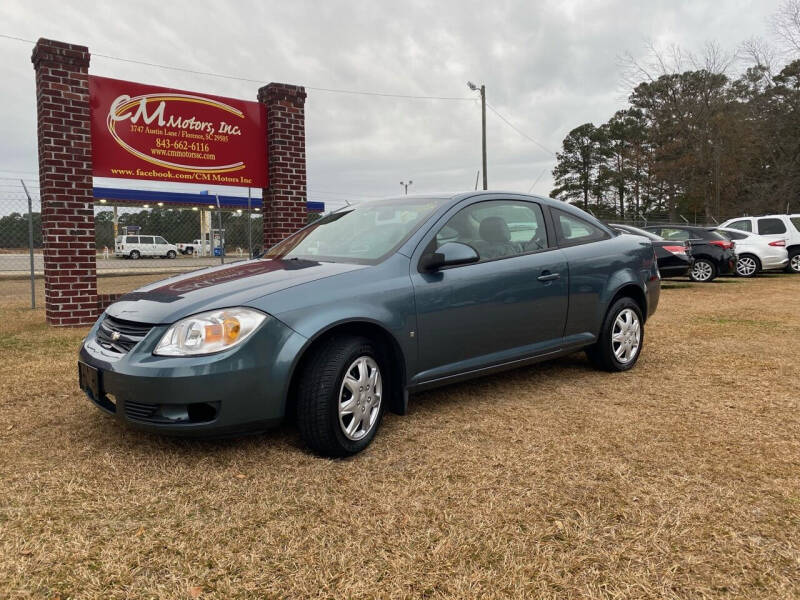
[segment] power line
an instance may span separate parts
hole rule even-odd
[[[486,104],[490,109],[493,112],[504,122],[510,127],[522,136],[538,146],[542,149],[551,154],[555,156],[556,153],[551,150],[529,135],[521,130],[517,127],[499,112],[493,106],[487,102]]]
[[[181,67],[150,62],[142,60],[125,58],[97,52],[91,52],[91,56],[122,62],[199,75],[263,85],[265,80],[223,74]],[[308,86],[304,85],[305,89],[323,92],[345,94],[407,99],[439,100],[456,101],[472,101],[474,98],[466,97],[401,94],[355,90]],[[0,38],[35,44],[36,41],[0,33]]]

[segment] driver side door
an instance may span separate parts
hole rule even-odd
[[[419,245],[412,260],[411,275],[416,302],[419,352],[417,374],[412,383],[421,383],[557,350],[562,341],[567,312],[569,278],[566,259],[548,230],[541,205],[525,200],[478,200],[455,208],[440,221]],[[471,264],[441,268],[433,272],[418,269],[419,260],[445,243],[454,241],[470,245],[478,252],[479,261]]]

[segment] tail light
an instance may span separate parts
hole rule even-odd
[[[730,241],[724,240],[711,240],[710,243],[719,247],[725,250],[730,250],[734,248],[734,243]]]
[[[777,240],[772,242],[771,243],[770,241],[769,246],[778,247],[785,247],[786,245],[786,241],[784,240]]]
[[[686,254],[686,247],[682,245],[671,245],[669,246],[663,246],[663,249],[674,254]]]

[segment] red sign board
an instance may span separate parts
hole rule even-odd
[[[267,187],[266,114],[263,104],[94,76],[90,76],[91,125],[93,176],[251,187]]]

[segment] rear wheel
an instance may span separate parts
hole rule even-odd
[[[741,277],[749,278],[754,276],[761,271],[761,264],[759,260],[756,256],[749,254],[744,254],[739,256],[736,265],[736,274]]]
[[[134,260],[136,260],[140,258],[141,256],[140,252],[136,250],[132,250],[129,255],[130,258]]]
[[[690,271],[689,276],[692,281],[699,282],[709,282],[716,278],[717,272],[715,265],[709,260],[704,258],[700,258],[695,260]]]
[[[644,339],[644,332],[642,312],[637,302],[629,297],[624,297],[617,300],[610,308],[604,320],[599,338],[595,344],[586,350],[587,356],[596,367],[610,372],[626,371],[635,365],[640,355]]]
[[[301,436],[306,444],[315,452],[324,456],[341,457],[358,453],[369,445],[374,437],[381,421],[384,405],[383,398],[385,383],[382,366],[383,359],[374,343],[367,338],[352,336],[332,338],[314,352],[300,374],[297,399],[297,421]]]
[[[800,251],[796,250],[789,256],[789,262],[786,268],[786,272],[793,273],[800,273]]]

